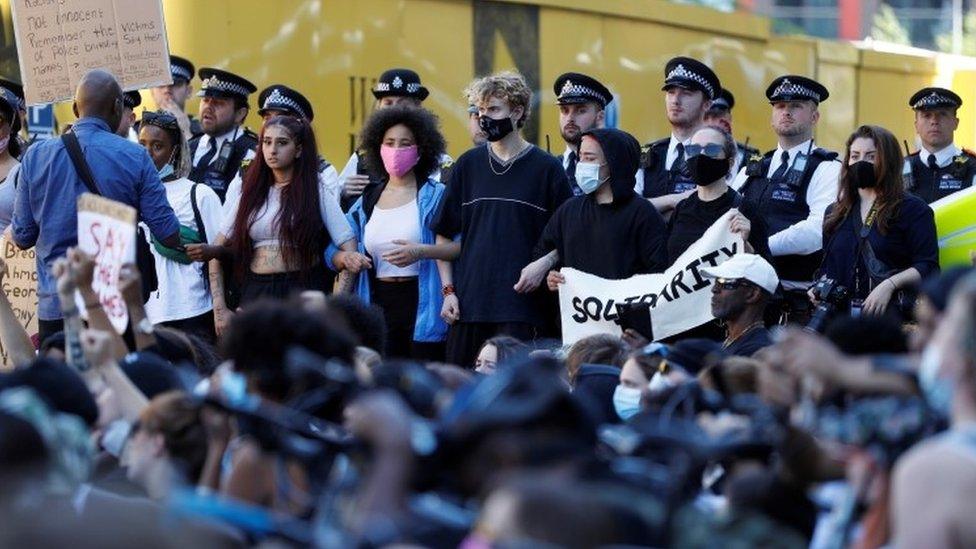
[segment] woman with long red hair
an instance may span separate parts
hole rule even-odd
[[[827,209],[823,232],[825,257],[821,270],[822,275],[848,288],[853,296],[852,307],[866,314],[881,315],[896,306],[901,312],[910,310],[912,290],[926,275],[939,269],[936,230],[933,211],[924,201],[905,190],[902,176],[903,158],[896,138],[890,131],[878,126],[863,125],[848,138],[837,201]]]
[[[321,190],[318,179],[316,141],[311,126],[305,120],[286,116],[276,116],[265,123],[260,136],[258,153],[244,175],[241,198],[225,218],[218,244],[226,250],[206,250],[202,255],[207,259],[224,256],[228,250],[233,259],[235,280],[240,284],[240,302],[242,306],[263,297],[284,298],[297,291],[312,290],[331,291],[329,275],[323,262],[324,249],[332,240],[342,251],[334,261],[337,267],[355,272],[369,264],[369,260],[356,252],[357,242],[334,198]],[[229,318],[229,309],[223,298],[221,262],[211,261],[210,281],[213,286],[215,322],[220,333]]]

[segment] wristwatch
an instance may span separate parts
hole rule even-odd
[[[145,335],[154,335],[154,326],[152,322],[147,318],[143,318],[135,327],[136,332]]]

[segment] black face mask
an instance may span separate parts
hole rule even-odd
[[[698,186],[706,186],[714,182],[727,175],[730,167],[728,159],[714,159],[703,154],[699,154],[692,157],[687,160],[687,167],[692,178]]]
[[[493,119],[486,116],[479,116],[479,124],[480,128],[485,134],[488,141],[495,142],[501,140],[514,130],[511,118]]]
[[[875,171],[874,164],[870,162],[861,160],[849,165],[848,170],[850,174],[850,179],[858,189],[868,188],[872,188],[876,186],[877,182]]]

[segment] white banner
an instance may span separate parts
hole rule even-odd
[[[95,262],[92,286],[106,314],[119,334],[124,332],[128,323],[127,309],[118,286],[119,271],[125,263],[135,263],[136,255],[135,241],[137,211],[130,206],[90,193],[83,193],[78,199],[78,246],[80,250],[93,257]]]
[[[628,279],[610,280],[569,268],[561,269],[566,281],[559,289],[563,344],[571,344],[583,338],[597,334],[621,335],[622,331],[617,322],[616,304],[650,303],[651,308],[651,323],[654,340],[667,338],[703,324],[713,319],[711,312],[711,281],[699,273],[702,268],[717,266],[744,249],[740,235],[730,233],[731,211],[719,219],[663,273],[637,275]]]

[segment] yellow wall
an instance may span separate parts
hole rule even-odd
[[[892,129],[899,138],[913,142],[912,115],[906,101],[915,90],[939,79],[935,59],[864,51],[845,43],[771,36],[767,19],[745,14],[729,14],[657,0],[620,0],[602,3],[585,0],[497,1],[417,0],[163,0],[171,51],[190,58],[197,66],[217,66],[245,75],[261,88],[274,82],[294,86],[310,97],[316,112],[315,124],[322,151],[332,162],[342,165],[365,115],[373,108],[369,88],[382,70],[399,65],[416,69],[431,93],[425,104],[440,116],[451,154],[456,157],[468,147],[465,104],[460,92],[479,67],[489,70],[532,66],[541,93],[535,108],[539,145],[550,135],[553,152],[561,151],[552,82],[560,72],[583,71],[601,79],[619,98],[619,125],[644,141],[668,135],[660,89],[665,61],[676,55],[691,55],[711,64],[736,98],[734,129],[738,138],[765,149],[774,145],[764,91],[770,80],[779,74],[794,73],[816,77],[829,87],[832,96],[821,107],[818,142],[837,149],[858,123],[877,123]],[[952,73],[948,78],[965,100],[957,143],[972,147],[976,133],[976,71]],[[476,17],[489,54],[475,55]],[[69,106],[57,109],[62,123],[70,119]],[[247,124],[255,130],[260,125],[254,108]],[[187,110],[195,113],[198,102],[193,99]],[[145,104],[151,108],[151,99],[144,93]]]

